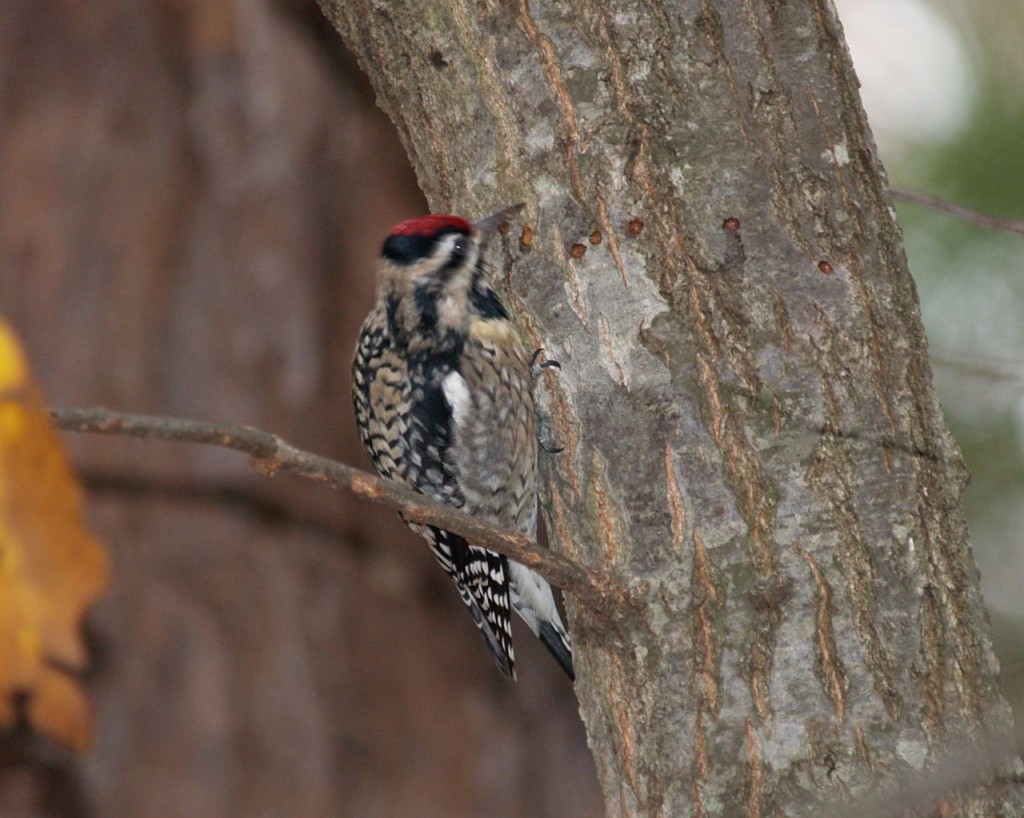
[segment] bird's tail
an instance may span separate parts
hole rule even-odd
[[[570,639],[561,620],[550,585],[537,573],[513,560],[509,560],[511,601],[512,606],[533,632],[546,646],[571,679],[575,680],[572,657],[572,648]]]
[[[575,682],[575,677],[573,665],[572,647],[569,637],[560,622],[543,622],[540,626],[538,636],[567,674],[571,680]]]

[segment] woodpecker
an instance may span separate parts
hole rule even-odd
[[[484,252],[488,238],[519,208],[520,204],[473,224],[457,215],[431,214],[399,223],[384,241],[379,266],[377,299],[362,328],[353,360],[353,401],[360,438],[381,477],[407,485],[426,496],[535,538],[537,518],[536,468],[538,443],[531,367],[509,315],[492,286]],[[513,608],[574,680],[571,642],[559,616],[549,583],[529,568],[443,529],[409,524],[429,542],[434,557],[455,584],[503,674],[515,680],[510,613]]]

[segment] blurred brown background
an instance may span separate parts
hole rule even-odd
[[[53,405],[97,406],[262,427],[318,453],[366,467],[355,437],[348,394],[350,350],[373,293],[373,265],[381,239],[392,223],[425,210],[404,152],[357,69],[312,0],[6,0],[0,7],[0,310],[20,335]],[[100,723],[96,751],[84,764],[58,756],[0,752],[0,816],[567,816],[602,814],[596,779],[570,685],[536,641],[519,631],[520,682],[510,686],[497,671],[456,594],[419,541],[391,513],[292,477],[267,481],[249,473],[242,457],[214,449],[96,437],[66,436],[88,485],[91,518],[109,546],[115,570],[113,592],[94,614],[90,632],[96,663],[90,679]]]

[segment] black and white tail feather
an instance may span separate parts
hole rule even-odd
[[[533,632],[545,645],[571,679],[575,679],[572,658],[571,642],[558,613],[550,585],[534,571],[514,561],[508,560],[511,577],[511,592],[512,606]]]
[[[361,438],[381,476],[407,484],[426,495],[534,537],[536,532],[536,478],[537,434],[531,369],[508,315],[491,286],[481,252],[488,236],[518,207],[501,212],[475,225],[455,216],[431,215],[399,224],[384,243],[377,304],[363,326],[353,365],[353,398]],[[439,528],[412,526],[428,541],[438,562],[453,581],[502,672],[515,679],[510,610],[514,609],[574,680],[571,643],[560,618],[549,584],[533,570]]]

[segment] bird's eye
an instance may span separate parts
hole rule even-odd
[[[470,248],[469,240],[465,237],[457,237],[453,243],[452,250],[452,257],[460,260],[464,258],[468,255]]]

